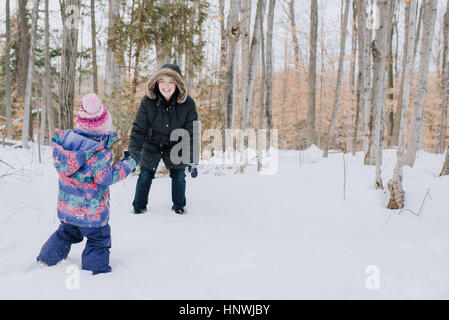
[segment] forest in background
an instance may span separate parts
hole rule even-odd
[[[23,147],[27,148],[29,140],[48,145],[54,128],[71,129],[80,97],[89,92],[97,92],[112,113],[118,137],[114,150],[118,158],[126,147],[133,119],[141,98],[145,93],[146,79],[161,65],[168,62],[180,64],[191,95],[196,101],[203,131],[209,129],[279,129],[279,148],[303,150],[313,144],[318,146],[326,157],[330,149],[346,152],[364,151],[366,164],[376,166],[375,187],[385,188],[381,177],[382,149],[389,147],[398,148],[397,164],[392,178],[387,184],[391,195],[389,207],[399,208],[403,206],[402,167],[407,164],[412,166],[419,150],[444,153],[448,145],[447,114],[449,71],[448,61],[449,1],[437,0],[277,0],[219,0],[214,2],[177,0],[61,0],[57,2],[46,0],[16,0],[13,11],[10,0],[6,0],[0,11],[5,12],[0,42],[0,131],[2,136],[22,141]],[[446,158],[441,174],[448,174],[449,166]],[[91,40],[88,47],[85,39]]]

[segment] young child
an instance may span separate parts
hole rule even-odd
[[[108,223],[110,211],[110,197],[109,186],[126,178],[136,168],[136,157],[127,157],[116,163],[112,163],[112,155],[110,148],[116,136],[116,132],[111,132],[112,119],[108,110],[100,101],[96,94],[92,93],[85,96],[81,99],[81,105],[77,115],[76,127],[74,130],[56,131],[52,141],[54,163],[59,176],[59,190],[57,207],[58,217],[61,223],[57,231],[53,233],[43,246],[37,258],[38,263],[44,266],[52,266],[67,258],[72,244],[81,242],[85,236],[87,240],[86,246],[82,254],[82,269],[89,270],[94,274],[110,272],[109,259],[111,244],[110,227]]]

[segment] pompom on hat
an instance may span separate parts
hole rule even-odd
[[[112,119],[110,114],[106,107],[103,105],[98,97],[95,93],[91,93],[86,95],[81,98],[80,104],[80,108],[77,114],[77,118],[76,122],[77,128],[79,128],[96,133],[106,133],[111,130],[112,124]]]

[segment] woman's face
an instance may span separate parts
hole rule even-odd
[[[170,77],[166,76],[164,76],[158,80],[158,88],[161,93],[167,101],[170,100],[171,96],[172,96],[176,89],[176,85],[174,79]]]

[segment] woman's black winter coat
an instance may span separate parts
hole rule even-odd
[[[181,76],[175,71],[168,67],[163,67],[151,77],[148,83],[148,90],[146,95],[142,99],[134,120],[129,143],[129,153],[141,156],[140,165],[145,168],[152,170],[156,170],[161,159],[162,158],[167,169],[176,169],[185,168],[187,163],[174,164],[170,158],[170,150],[181,140],[175,141],[170,141],[170,135],[173,130],[180,128],[184,128],[189,132],[190,140],[190,152],[189,163],[196,163],[193,154],[193,122],[199,119],[196,109],[194,100],[188,95],[185,84]],[[170,101],[168,103],[159,92],[157,88],[157,82],[161,77],[166,75],[172,77],[175,81],[177,88]]]

